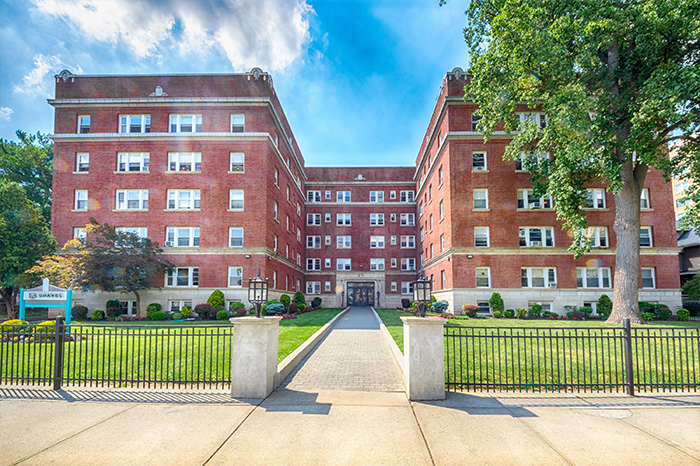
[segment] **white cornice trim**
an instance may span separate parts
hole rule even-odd
[[[49,138],[71,141],[106,141],[111,140],[124,141],[137,139],[145,141],[160,140],[185,139],[201,139],[205,140],[220,139],[224,138],[228,139],[255,140],[271,139],[270,133],[260,132],[234,133],[228,132],[210,132],[184,133],[152,132],[150,133],[66,133],[50,134]]]
[[[321,186],[326,185],[331,186],[354,185],[386,185],[390,186],[399,185],[406,185],[415,186],[415,181],[387,181],[330,181],[326,182],[322,181],[307,181],[305,184],[308,186]],[[357,167],[360,168],[366,168],[369,170],[374,170],[381,167]]]
[[[134,104],[149,104],[146,106],[172,106],[172,104],[179,104],[198,105],[203,104],[224,106],[222,105],[262,104],[264,105],[270,103],[270,99],[266,97],[138,97],[134,98],[84,98],[62,99],[47,99],[47,102],[54,107],[68,107],[89,106],[93,107],[116,106],[134,106]]]
[[[417,202],[404,202],[390,201],[388,202],[379,203],[367,202],[305,202],[305,206],[308,208],[330,206],[342,207],[345,206],[352,206],[387,207],[391,208],[396,207],[406,207],[415,206]]]

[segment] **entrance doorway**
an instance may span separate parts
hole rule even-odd
[[[375,286],[374,282],[347,282],[347,297],[348,295],[347,304],[349,306],[374,306]]]

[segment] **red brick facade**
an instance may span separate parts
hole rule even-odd
[[[197,267],[197,285],[171,287],[164,276],[156,279],[166,287],[143,298],[176,308],[184,302],[203,303],[214,288],[221,288],[229,301],[246,301],[246,280],[259,271],[271,281],[272,297],[298,290],[324,297],[324,305],[342,305],[359,300],[381,306],[397,306],[423,263],[426,276],[433,278],[436,295],[459,309],[463,303],[487,300],[493,291],[501,291],[508,306],[523,307],[533,300],[551,302],[553,310],[562,311],[562,304],[579,304],[609,290],[577,290],[576,266],[614,267],[613,200],[608,192],[605,207],[589,211],[589,224],[608,228],[608,245],[575,262],[566,249],[571,241],[550,209],[517,209],[517,190],[530,187],[527,173],[515,170],[515,163],[501,160],[508,138],[497,134],[487,145],[471,127],[471,116],[476,107],[461,98],[466,77],[459,69],[447,74],[415,167],[306,167],[268,74],[258,70],[236,75],[112,76],[75,76],[65,71],[56,77],[55,122],[53,232],[61,245],[92,218],[120,227],[146,228],[147,237],[165,247],[167,258],[179,267]],[[654,268],[655,287],[646,298],[674,304],[679,286],[671,189],[658,172],[647,176],[651,208],[642,211],[642,225],[651,227],[653,246],[642,250],[642,267]],[[522,290],[521,267],[556,267],[556,288]],[[519,227],[553,227],[554,247],[529,248],[519,246]],[[473,210],[473,189],[488,189],[488,208]],[[475,247],[474,227],[489,227],[489,247]],[[489,288],[476,287],[476,267],[491,267]],[[486,151],[486,170],[472,171],[472,152]],[[102,307],[106,296],[87,294],[81,299],[92,308]],[[242,267],[242,283],[229,283],[230,267]],[[168,236],[168,229],[193,236],[183,243]],[[383,214],[383,225],[370,225],[371,214]],[[141,155],[124,164],[128,153],[149,155],[147,168]],[[229,228],[244,232],[231,245]],[[80,116],[89,116],[89,127],[80,128]],[[237,157],[233,167],[231,154],[243,154],[243,164]],[[233,205],[229,204],[231,190],[237,190]],[[198,227],[198,245],[193,241]],[[144,118],[150,117],[148,132]]]

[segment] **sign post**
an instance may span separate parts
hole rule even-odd
[[[65,309],[65,324],[71,324],[72,294],[72,290],[66,290],[56,287],[49,286],[49,279],[44,279],[41,287],[39,287],[27,290],[23,289],[20,290],[20,305],[19,316],[20,320],[25,320],[26,312],[26,308],[30,307],[59,307]]]

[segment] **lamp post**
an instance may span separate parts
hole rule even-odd
[[[413,298],[419,309],[420,317],[425,317],[425,314],[427,306],[431,301],[432,281],[425,278],[423,274],[421,274],[420,278],[413,282]]]
[[[249,301],[255,305],[256,315],[257,319],[261,317],[261,305],[267,301],[268,295],[268,280],[260,278],[260,270],[258,270],[258,276],[249,280],[249,284],[248,293]]]

